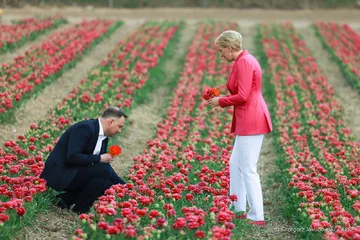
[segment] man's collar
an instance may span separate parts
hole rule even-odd
[[[98,118],[99,126],[99,136],[105,136],[104,133],[103,128],[101,123],[100,118]]]

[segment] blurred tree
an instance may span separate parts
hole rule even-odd
[[[144,8],[148,7],[152,8],[159,7],[198,7],[209,8],[207,7],[216,8],[243,8],[278,9],[308,9],[331,8],[350,8],[360,6],[360,0],[284,0],[181,0],[183,1],[175,0],[100,0],[2,0],[2,5],[5,5],[15,7],[19,7],[27,4],[40,5],[38,4],[62,5],[60,6],[69,5],[71,6],[76,5],[84,6],[91,5],[95,7],[104,7],[127,8]]]

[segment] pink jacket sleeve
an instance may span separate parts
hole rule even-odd
[[[237,71],[236,75],[238,88],[237,90],[237,94],[231,95],[225,97],[221,97],[219,100],[219,104],[222,108],[234,105],[239,105],[246,104],[250,94],[252,83],[253,74],[253,70],[251,66],[249,61],[245,59],[240,59],[237,65]]]

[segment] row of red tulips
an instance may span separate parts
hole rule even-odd
[[[46,31],[57,27],[62,24],[67,22],[65,19],[59,16],[50,16],[52,17],[40,18],[31,18],[15,21],[10,25],[4,24],[0,25],[0,53],[8,52],[13,50],[23,45],[27,41],[36,39],[40,35]]]
[[[328,51],[332,56],[335,61],[339,66],[345,78],[349,81],[352,86],[360,92],[360,35],[353,30],[347,23],[342,25],[334,23],[328,23],[318,22],[314,24],[314,28],[317,34],[323,45]]]
[[[30,130],[23,136],[19,136],[16,141],[9,141],[5,143],[5,149],[1,150],[0,167],[2,175],[1,179],[0,204],[0,221],[3,227],[0,231],[1,238],[5,238],[13,234],[13,229],[17,229],[26,218],[30,221],[34,218],[35,213],[47,207],[52,197],[52,191],[45,192],[47,188],[44,181],[38,177],[43,169],[44,161],[62,132],[71,124],[86,117],[98,117],[99,113],[108,105],[118,102],[128,102],[125,107],[130,107],[136,89],[143,88],[149,77],[149,69],[155,67],[169,42],[173,37],[178,27],[176,23],[169,22],[157,23],[149,22],[140,27],[130,36],[126,40],[122,41],[109,53],[107,58],[84,79],[54,110],[50,112],[45,120],[30,126]]]
[[[213,46],[214,40],[224,29],[237,26],[223,23],[214,24],[200,24],[188,50],[186,61],[180,72],[180,76],[165,117],[158,125],[156,137],[148,141],[143,154],[134,158],[134,163],[129,172],[127,185],[116,185],[106,191],[95,205],[95,212],[88,214],[83,214],[79,217],[83,223],[82,227],[76,230],[74,239],[101,239],[108,238],[121,239],[126,238],[149,239],[155,238],[162,239],[192,239],[199,238],[222,239],[230,239],[234,226],[233,222],[234,214],[229,208],[232,198],[228,196],[229,174],[227,164],[229,157],[229,150],[220,151],[222,144],[227,145],[233,141],[228,136],[230,125],[228,120],[231,116],[224,113],[222,109],[218,113],[206,106],[207,102],[202,101],[202,84],[213,84],[213,75],[224,65],[219,61],[217,51]],[[229,69],[225,67],[222,71],[226,75]],[[221,76],[221,85],[226,81]],[[210,120],[210,125],[205,124]],[[218,129],[212,129],[217,125]]]
[[[24,56],[18,56],[10,63],[3,63],[0,72],[0,101],[1,105],[0,110],[0,121],[5,122],[11,121],[11,117],[17,107],[24,103],[27,99],[34,96],[43,88],[54,81],[65,71],[69,68],[73,67],[79,59],[88,49],[96,44],[106,36],[112,33],[121,24],[110,20],[99,20],[85,21],[76,25],[50,35],[49,39],[40,44],[35,45],[31,47],[26,51]]]
[[[360,203],[359,181],[360,171],[359,161],[360,157],[359,143],[354,141],[350,129],[345,126],[342,115],[342,110],[335,98],[333,89],[318,66],[300,35],[296,32],[291,24],[283,25],[263,25],[259,27],[260,48],[263,48],[266,60],[264,64],[268,64],[267,75],[274,90],[274,115],[276,141],[280,146],[280,153],[282,157],[281,168],[287,171],[286,181],[288,186],[290,208],[297,209],[298,223],[303,227],[310,227],[312,231],[302,233],[312,238],[323,232],[323,238],[336,239],[340,237],[347,239],[360,239],[360,221],[359,217]]]

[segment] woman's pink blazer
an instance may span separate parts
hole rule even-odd
[[[262,95],[262,73],[260,65],[256,59],[245,49],[237,58],[234,64],[226,85],[231,95],[219,98],[219,105],[222,107],[234,106],[234,111],[233,115],[231,132],[235,132],[235,134],[240,136],[264,134],[272,131],[272,124],[269,111]]]

